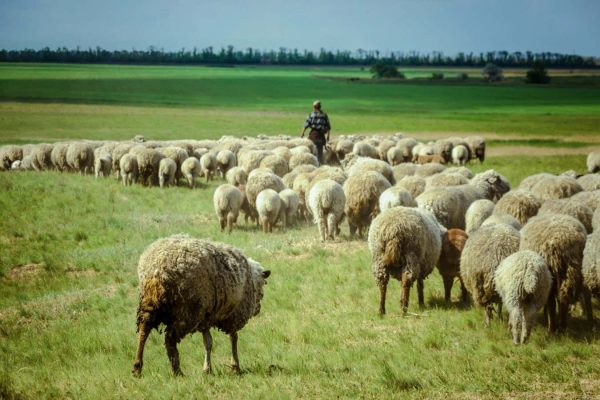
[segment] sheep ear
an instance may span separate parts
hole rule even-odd
[[[264,279],[268,278],[270,276],[271,272],[270,270],[266,270],[262,272],[262,275]]]

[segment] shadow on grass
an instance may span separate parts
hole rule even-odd
[[[470,310],[473,306],[471,302],[469,301],[464,302],[460,300],[457,300],[446,303],[444,298],[435,296],[429,298],[426,302],[426,308],[435,308],[447,310],[459,310],[463,311]]]

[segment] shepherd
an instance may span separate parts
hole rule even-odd
[[[310,128],[309,138],[315,145],[317,149],[317,157],[320,165],[323,163],[323,148],[330,138],[330,134],[331,126],[327,114],[321,110],[321,101],[317,100],[313,104],[313,110],[306,120],[301,133],[301,137],[304,137],[305,131]]]

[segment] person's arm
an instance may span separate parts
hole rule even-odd
[[[308,128],[304,127],[301,132],[301,138],[303,138],[306,130]]]
[[[311,115],[309,115],[305,122],[303,126],[303,130],[301,132],[301,136],[303,139],[306,129],[310,126],[311,122]]]

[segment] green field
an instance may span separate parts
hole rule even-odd
[[[513,346],[506,324],[496,320],[486,329],[482,310],[458,304],[460,290],[455,286],[452,306],[444,305],[442,280],[436,271],[425,282],[425,308],[419,309],[413,289],[407,317],[400,314],[398,281],[390,281],[385,318],[377,315],[379,294],[370,270],[370,256],[365,241],[350,240],[345,222],[339,242],[320,244],[316,226],[303,224],[267,235],[243,223],[230,235],[221,233],[211,205],[217,181],[192,191],[181,186],[164,190],[137,186],[125,188],[114,180],[51,172],[0,173],[0,398],[360,398],[536,398],[594,398],[600,395],[600,333],[587,324],[577,305],[565,336],[547,336],[540,317],[527,346]],[[490,152],[506,148],[510,155],[491,155],[483,165],[470,165],[475,173],[492,167],[507,176],[515,188],[524,177],[542,171],[557,173],[570,169],[584,173],[587,148],[600,143],[600,92],[598,88],[458,85],[353,83],[313,77],[328,74],[333,77],[366,75],[358,69],[202,68],[39,65],[0,65],[0,143],[44,142],[67,138],[128,139],[139,132],[153,139],[182,138],[215,138],[224,134],[297,133],[314,97],[321,98],[332,119],[335,133],[408,131],[419,137],[436,137],[454,132],[479,132],[490,137]],[[222,333],[213,332],[213,376],[202,374],[203,349],[201,334],[185,338],[179,346],[184,377],[171,376],[162,335],[154,331],[147,342],[143,377],[136,379],[130,375],[136,345],[137,261],[144,248],[158,238],[178,233],[230,243],[272,270],[260,313],[240,333],[239,351],[242,375],[229,371],[230,342]]]

